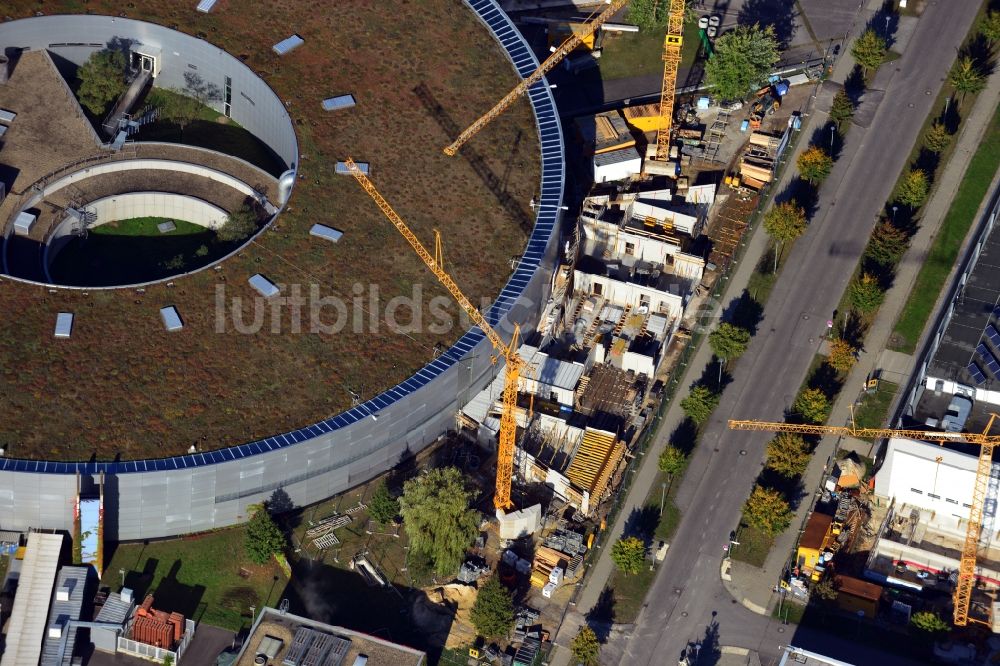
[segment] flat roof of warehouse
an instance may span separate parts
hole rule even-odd
[[[989,359],[977,352],[977,347],[984,344],[988,351],[994,346],[987,334],[989,325],[1000,331],[1000,238],[1000,234],[992,232],[984,241],[980,255],[964,286],[952,304],[953,312],[936,351],[928,361],[926,377],[958,382],[963,385],[994,391],[1000,390],[1000,376],[994,376],[987,367]],[[914,419],[922,422],[927,417],[942,418],[941,410],[929,394],[917,407]],[[989,417],[976,402],[965,429],[974,429]],[[969,369],[973,362],[981,369],[984,381],[978,382]],[[1000,349],[993,348],[991,353],[1000,356]]]
[[[7,627],[7,640],[5,651],[0,659],[0,666],[18,666],[38,663],[42,653],[42,644],[46,631],[47,618],[63,542],[63,535],[32,532],[29,536],[12,610]]]

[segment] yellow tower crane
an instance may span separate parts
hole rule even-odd
[[[668,0],[670,4],[662,57],[664,64],[659,114],[661,119],[658,125],[655,162],[667,162],[669,158],[672,125],[678,68],[681,61],[685,4],[684,0]]]
[[[965,626],[970,622],[984,622],[968,615],[975,583],[975,570],[982,525],[984,508],[991,471],[994,447],[1000,442],[1000,436],[989,434],[997,415],[993,413],[982,433],[959,433],[896,429],[860,428],[853,426],[835,426],[805,425],[747,420],[731,420],[727,423],[732,430],[743,430],[858,437],[863,438],[880,438],[899,437],[934,442],[942,445],[948,443],[970,444],[979,446],[978,462],[965,540],[962,551],[957,584],[954,595],[954,608],[953,621],[956,626]]]
[[[350,172],[389,220],[403,236],[439,281],[447,290],[471,319],[483,332],[492,344],[496,354],[493,358],[495,364],[500,356],[505,362],[505,384],[503,393],[494,505],[499,515],[513,506],[510,498],[514,453],[516,441],[516,416],[518,385],[525,363],[517,353],[519,328],[515,328],[509,344],[497,333],[444,269],[440,235],[435,230],[435,256],[431,255],[415,235],[351,158],[347,158],[345,163]]]
[[[444,148],[445,155],[454,156],[463,145],[514,103],[570,53],[596,32],[599,27],[605,23],[629,1],[627,0],[604,0],[608,5],[601,13],[578,29],[550,54],[533,73],[523,80],[491,109],[475,121],[456,138],[451,144]]]

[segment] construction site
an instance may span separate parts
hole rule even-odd
[[[297,477],[287,485],[298,505],[312,505],[311,515],[295,533],[295,551],[312,562],[350,572],[355,583],[382,591],[387,607],[403,608],[427,641],[471,660],[529,666],[545,650],[580,582],[642,436],[654,425],[667,386],[676,382],[681,357],[716,286],[735,261],[754,212],[767,198],[824,70],[818,66],[774,76],[745,102],[718,99],[698,91],[677,95],[677,69],[682,58],[683,2],[674,2],[665,36],[663,86],[659,101],[562,120],[567,139],[585,159],[574,167],[590,172],[574,185],[582,196],[564,208],[561,187],[546,179],[561,154],[542,159],[542,189],[529,198],[524,184],[533,165],[517,151],[508,156],[519,176],[488,219],[512,233],[511,220],[522,214],[514,194],[538,217],[527,247],[505,242],[488,253],[511,258],[513,290],[544,274],[542,256],[555,257],[537,325],[522,331],[502,317],[506,311],[478,309],[475,297],[490,292],[490,269],[468,281],[472,254],[484,253],[473,237],[457,239],[458,260],[450,258],[454,227],[430,234],[427,221],[439,219],[434,211],[410,206],[415,191],[376,160],[355,163],[347,153],[379,156],[378,139],[359,139],[356,146],[320,146],[293,177],[316,186],[330,173],[341,174],[336,191],[367,217],[343,230],[376,229],[366,243],[400,243],[396,231],[410,247],[383,259],[408,282],[429,272],[475,328],[439,359],[446,337],[434,340],[431,366],[469,360],[488,381],[459,388],[458,407],[445,413],[451,432],[421,460],[425,465],[456,465],[479,490],[476,508],[487,517],[455,581],[414,581],[400,526],[381,527],[355,520],[366,510],[364,489],[345,506],[342,498],[320,504],[296,486],[310,477]],[[499,163],[478,156],[524,121],[523,96],[532,101],[542,154],[560,144],[553,106],[532,86],[559,64],[584,71],[609,31],[627,30],[618,19],[626,0],[611,0],[581,22],[534,16],[545,29],[548,56],[539,66],[519,60],[520,44],[504,45],[523,79],[504,98],[460,133],[426,86],[417,93],[429,115],[418,123],[435,138],[443,127],[453,143],[435,147],[435,159],[462,163],[461,183],[482,174],[491,207]],[[335,485],[355,489],[408,454],[420,453],[426,442],[410,447],[408,426],[379,421],[398,398],[366,399],[395,378],[402,393],[427,380],[418,373],[403,380],[419,364],[407,358],[372,376],[360,358],[342,383],[353,415],[327,427],[355,426],[366,446],[393,434],[395,449],[378,452],[379,464],[344,472]],[[510,641],[484,644],[468,620],[478,584],[492,575],[517,594],[516,621]],[[813,568],[821,564],[830,542],[856,544],[840,535],[861,533],[862,504],[831,493],[835,516],[820,536]],[[261,465],[258,485],[223,493],[228,501],[261,499],[270,488]],[[249,284],[265,297],[279,293],[278,282],[254,271]],[[299,437],[288,434],[236,459],[299,443]],[[307,270],[310,278],[331,270],[321,251],[305,251],[318,264]],[[337,111],[349,128],[363,120],[361,108]],[[291,208],[305,216],[321,199],[292,199]],[[380,355],[372,341],[357,335],[351,338],[367,354]],[[711,57],[712,25],[703,31],[702,57]],[[335,171],[308,160],[336,156]],[[274,235],[282,249],[299,247],[285,235]],[[353,248],[351,260],[364,264],[367,253]],[[321,129],[342,122],[325,118],[312,123]],[[455,189],[438,183],[415,194]],[[150,599],[146,614],[163,624]],[[514,298],[505,291],[498,300],[508,309]],[[501,41],[506,26],[488,24]],[[317,425],[302,440],[327,433]],[[656,560],[658,549],[649,544],[648,560]],[[565,208],[559,229],[553,211]],[[485,22],[491,7],[476,7]],[[405,599],[401,587],[414,589]]]

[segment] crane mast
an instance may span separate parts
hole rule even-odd
[[[456,155],[459,149],[487,125],[498,117],[567,56],[626,4],[629,0],[606,0],[608,6],[595,18],[584,25],[582,29],[569,37],[547,57],[534,72],[524,79],[491,109],[475,121],[456,138],[451,144],[444,148],[444,153],[450,156]]]
[[[965,443],[979,446],[979,454],[965,539],[963,546],[954,598],[953,623],[957,626],[965,626],[970,622],[983,622],[968,615],[975,586],[975,572],[985,504],[991,472],[993,451],[1000,437],[989,434],[997,414],[992,414],[983,433],[957,433],[899,429],[859,428],[853,426],[836,426],[806,425],[748,420],[731,420],[727,423],[731,429],[738,430],[797,433],[804,434],[878,438],[899,437],[941,443]]]
[[[685,4],[684,0],[668,0],[670,4],[662,58],[664,63],[659,114],[661,122],[658,124],[655,157],[656,162],[665,162],[669,160],[669,155],[677,76],[681,55],[683,36],[683,25]]]
[[[505,384],[503,394],[503,406],[500,423],[498,455],[494,505],[499,514],[513,507],[510,497],[516,439],[516,414],[518,386],[524,362],[517,353],[519,329],[515,327],[515,331],[509,344],[497,333],[444,269],[438,235],[435,256],[430,253],[352,159],[349,157],[344,161],[349,171],[386,217],[409,243],[416,253],[474,323],[481,329],[496,351],[505,361]]]

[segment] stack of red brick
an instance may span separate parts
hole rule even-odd
[[[172,649],[175,644],[179,642],[184,633],[185,617],[177,612],[169,613],[152,608],[154,599],[152,595],[147,595],[142,604],[136,611],[136,615],[132,630],[132,640],[166,649]]]

